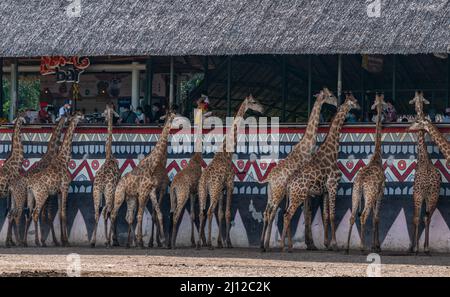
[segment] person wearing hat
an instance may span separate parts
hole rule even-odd
[[[38,122],[41,123],[51,123],[52,121],[50,116],[48,112],[48,103],[46,102],[40,102],[40,109],[38,113]]]
[[[64,105],[59,109],[57,121],[58,119],[64,116],[68,117],[70,116],[71,102],[70,100],[66,100],[64,103]]]
[[[443,123],[450,123],[450,108],[446,108],[445,111],[445,115],[442,120]]]

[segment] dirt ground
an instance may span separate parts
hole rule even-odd
[[[69,263],[67,256],[71,253],[80,254],[81,276],[367,276],[366,271],[370,263],[366,261],[367,256],[355,251],[347,255],[342,252],[306,251],[301,250],[290,253],[281,253],[277,251],[262,253],[257,249],[231,249],[199,250],[188,248],[182,248],[174,250],[160,249],[91,248],[87,247],[81,247],[59,248],[50,247],[46,248],[0,248],[0,276],[66,276]],[[431,256],[387,253],[381,253],[381,276],[450,276],[450,254],[435,254]]]

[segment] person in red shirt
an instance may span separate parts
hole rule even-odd
[[[39,123],[51,123],[51,118],[47,110],[48,104],[47,102],[40,102],[40,109],[38,113],[38,119]]]

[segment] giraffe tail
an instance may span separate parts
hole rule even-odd
[[[358,215],[358,217],[360,217],[362,212],[361,205],[362,207],[362,190],[363,192],[362,184],[358,183],[360,182],[355,181],[353,188],[352,195],[352,216]]]

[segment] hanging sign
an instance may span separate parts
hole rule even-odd
[[[368,55],[364,54],[362,58],[362,67],[368,71],[369,72],[374,73],[378,73],[383,71],[383,57],[379,55]]]
[[[72,56],[68,57],[60,56],[42,56],[41,59],[40,71],[41,75],[51,75],[55,74],[57,83],[68,82],[73,82],[78,83],[80,79],[80,75],[90,66],[90,61],[88,57],[84,57]]]

